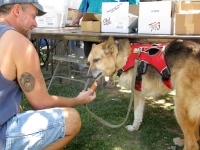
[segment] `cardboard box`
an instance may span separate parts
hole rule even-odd
[[[73,20],[77,17],[78,13],[78,10],[76,9],[70,8],[66,8],[66,24],[72,24]]]
[[[195,35],[200,34],[200,20],[199,22],[200,17],[200,13],[195,14],[191,13],[177,13],[176,16],[175,30],[175,34],[191,35]]]
[[[175,19],[176,17],[175,24],[175,34],[188,35],[195,35],[200,34],[200,27],[199,29],[200,24],[199,20],[200,16],[200,3],[198,2],[193,2],[189,3],[180,3],[180,8],[178,13],[176,13]]]
[[[145,34],[172,34],[173,31],[172,26],[172,18],[170,17],[139,17],[138,22],[138,33]]]
[[[102,12],[101,27],[101,31],[104,32],[111,32],[124,33],[128,33],[135,32],[136,29],[137,31],[138,23],[138,16],[139,10],[138,12],[139,6],[137,5],[129,5],[129,3],[127,2],[104,2],[104,5],[102,2]]]
[[[129,5],[129,13],[134,15],[139,16],[139,5]]]
[[[101,30],[103,32],[111,32],[126,33],[130,33],[135,31],[134,29],[138,27],[138,16],[131,15],[129,16],[102,16],[101,27],[102,27]]]
[[[82,31],[91,32],[101,32],[101,15],[92,13],[85,13],[85,15],[83,17],[81,24],[81,29]]]
[[[65,14],[58,14],[51,12],[49,12],[42,16],[38,16],[36,17],[36,21],[38,25],[38,27],[47,27],[54,28],[65,27],[65,23],[66,19],[65,18]]]
[[[174,2],[168,1],[152,1],[150,2],[140,2],[139,7],[139,17],[171,17],[172,15],[172,3]]]
[[[179,9],[187,11],[190,10],[200,10],[200,3],[198,2],[193,2],[189,3],[181,3],[181,8]]]
[[[102,2],[102,15],[106,15],[113,16],[118,15],[122,16],[120,15],[128,16],[129,14],[129,13],[134,15],[139,16],[139,5],[130,4],[127,2]],[[110,10],[117,7],[120,7],[117,9],[114,10],[116,11],[112,11]]]
[[[124,16],[128,16],[129,12],[129,2],[102,2],[102,16],[119,16],[117,15]]]

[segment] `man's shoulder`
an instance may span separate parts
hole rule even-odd
[[[12,44],[20,45],[20,47],[25,46],[27,44],[31,44],[30,40],[20,33],[15,30],[7,30],[2,36],[2,41],[3,39],[5,43],[9,43],[9,45]]]
[[[35,53],[36,50],[35,49],[33,45],[30,40],[21,34],[14,30],[10,30],[6,31],[0,39],[0,43],[2,43],[2,46],[1,44],[0,49],[8,51],[7,52],[7,54],[11,54],[12,56],[23,57],[26,53],[24,52],[29,52],[29,54],[34,53]]]

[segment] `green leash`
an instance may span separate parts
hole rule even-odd
[[[127,114],[125,119],[121,124],[115,125],[108,122],[99,117],[90,111],[88,107],[87,108],[87,104],[84,104],[84,105],[86,109],[89,113],[94,118],[104,125],[111,128],[118,128],[122,126],[127,120],[131,110],[133,101],[134,101],[134,90],[135,80],[137,72],[137,68],[139,60],[137,59],[135,59],[135,63],[134,63],[135,65],[134,66],[132,79],[131,92],[131,96],[128,108]],[[88,85],[88,82],[87,83]]]

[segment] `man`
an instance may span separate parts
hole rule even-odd
[[[36,0],[1,0],[0,3],[0,149],[10,149],[17,150],[34,149],[32,150],[49,149],[54,150],[61,149],[69,143],[79,132],[81,125],[80,117],[77,111],[72,107],[81,104],[88,103],[95,99],[96,93],[90,89],[87,91],[82,91],[76,98],[69,98],[50,95],[48,94],[43,76],[40,68],[40,64],[37,52],[29,39],[31,34],[31,30],[37,26],[35,18],[36,16],[45,14],[45,11],[41,4]],[[18,113],[22,92],[23,92],[34,111],[30,111]]]

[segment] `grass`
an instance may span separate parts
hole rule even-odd
[[[122,127],[113,129],[103,125],[91,116],[85,109],[83,105],[77,106],[75,107],[80,114],[82,121],[82,127],[80,132],[71,143],[64,148],[66,150],[170,150],[174,145],[172,141],[174,137],[182,137],[182,133],[179,126],[176,121],[174,114],[173,95],[168,95],[163,96],[157,99],[147,98],[146,102],[143,122],[138,132],[130,132],[125,129],[126,125],[132,124],[134,116],[133,107],[127,121]],[[111,123],[115,124],[119,124],[123,122],[126,116],[130,98],[130,93],[124,92],[119,92],[120,89],[116,87],[112,89],[103,89],[103,90],[98,87],[97,90],[97,98],[92,102],[88,105],[89,109],[94,113],[105,120]],[[62,96],[75,97],[83,88],[83,84],[76,82],[63,81],[62,85],[58,80],[54,80],[54,81],[49,91],[50,94],[54,94]],[[30,110],[31,108],[27,102],[25,97],[23,97],[22,106],[25,110]],[[61,69],[61,73],[67,73],[65,69]],[[49,75],[49,74],[43,71],[45,77]],[[180,150],[183,148],[177,147],[176,150]]]

